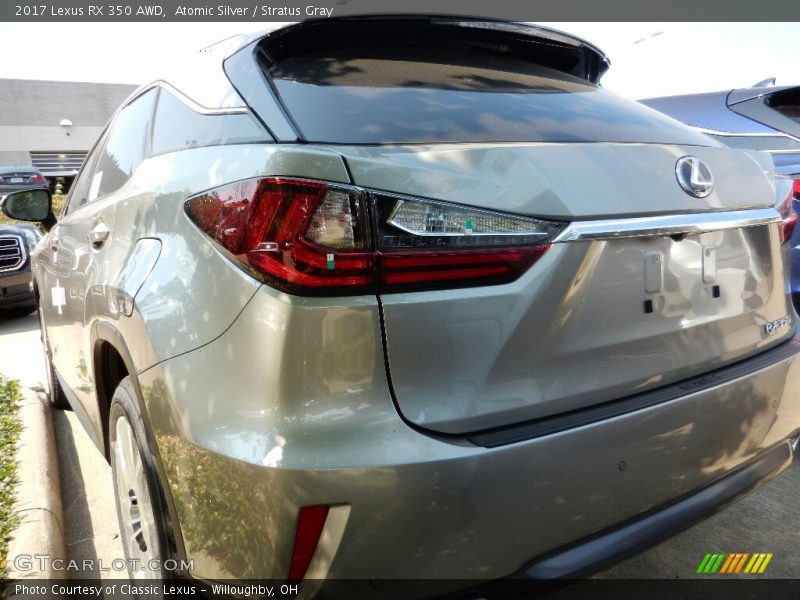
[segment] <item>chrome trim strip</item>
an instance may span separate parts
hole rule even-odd
[[[159,80],[149,85],[146,89],[151,89],[154,87],[160,87],[167,90],[187,106],[195,112],[205,115],[224,115],[247,114],[250,113],[246,107],[235,107],[213,108],[206,107],[198,103],[180,90],[163,80]]]
[[[697,233],[762,225],[779,222],[782,218],[774,208],[710,213],[667,215],[626,219],[615,219],[591,221],[574,221],[552,241],[553,243],[591,240],[606,240],[638,237],[661,236],[689,233]]]
[[[4,273],[7,272],[17,270],[24,264],[27,259],[26,244],[22,237],[12,234],[0,235],[0,240],[15,240],[17,244],[14,255],[10,255],[6,258],[15,258],[17,250],[19,253],[19,261],[14,265],[0,268],[0,272]],[[6,246],[3,248],[13,248],[13,246]]]
[[[769,154],[796,154],[800,155],[800,149],[781,149],[777,150],[761,150]]]
[[[800,138],[791,135],[784,132],[756,132],[752,133],[734,132],[726,132],[707,128],[699,126],[691,125],[692,128],[705,134],[723,137],[741,137],[764,138],[773,138],[773,137],[790,139],[796,141],[800,141]]]

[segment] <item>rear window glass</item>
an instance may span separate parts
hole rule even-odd
[[[796,123],[800,124],[800,89],[796,88],[792,88],[781,92],[777,92],[767,97],[766,104],[775,110]]]
[[[282,58],[270,66],[269,73],[284,104],[307,141],[352,144],[451,142],[588,142],[597,141],[708,144],[708,139],[663,115],[572,76],[490,49],[443,47],[414,48],[390,45],[321,49]]]
[[[152,153],[157,154],[188,148],[222,144],[233,144],[264,140],[265,135],[249,114],[215,114],[207,115],[196,112],[168,91],[162,89],[159,94],[152,143]]]

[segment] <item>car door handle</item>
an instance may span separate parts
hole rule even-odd
[[[110,229],[106,226],[104,222],[100,221],[89,231],[87,238],[93,248],[99,248],[108,238],[110,234]]]

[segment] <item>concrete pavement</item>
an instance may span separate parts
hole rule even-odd
[[[26,318],[0,322],[0,371],[8,377],[18,379],[22,396],[19,412],[23,427],[17,447],[18,476],[19,480],[14,508],[20,519],[20,523],[9,545],[8,564],[8,576],[15,579],[44,577],[60,578],[65,575],[31,559],[24,558],[37,554],[60,558],[65,558],[63,518],[58,464],[55,457],[56,445],[51,418],[51,410],[46,398],[33,389],[41,389],[44,378],[44,359],[41,349],[38,321],[35,314]]]
[[[46,389],[44,360],[40,339],[38,319],[35,314],[25,318],[0,321],[0,373],[19,380],[23,395],[21,417],[24,425],[18,455],[20,481],[15,508],[22,517],[22,523],[16,532],[9,549],[9,578],[126,577],[126,572],[114,571],[111,567],[113,560],[124,558],[119,537],[111,483],[110,468],[83,430],[72,412],[52,409],[44,394],[33,391]],[[33,560],[31,569],[14,569],[14,556],[36,554],[76,560],[81,566],[91,564],[93,568],[69,573],[49,569],[50,563]]]

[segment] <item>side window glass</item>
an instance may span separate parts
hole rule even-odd
[[[265,140],[265,134],[249,114],[207,115],[196,112],[168,91],[163,88],[159,95],[154,127],[152,152],[158,154],[187,148],[221,144],[241,143]]]
[[[128,180],[134,171],[145,158],[146,150],[146,143],[155,95],[155,90],[150,90],[127,106],[117,117],[110,130],[105,143],[100,151],[95,168],[88,184],[87,203],[120,189]]]
[[[68,202],[63,213],[68,214],[79,208],[85,204],[87,200],[90,182],[92,178],[93,166],[98,152],[96,151],[88,155],[80,172],[70,189]],[[101,140],[97,147],[102,147],[104,140]]]

